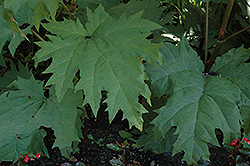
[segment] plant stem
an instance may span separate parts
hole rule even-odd
[[[228,37],[223,40],[218,40],[216,46],[214,50],[214,52],[217,52],[217,56],[221,48],[223,43],[235,36],[245,31],[250,29],[250,27],[248,27],[246,28],[241,30],[235,33]],[[209,72],[209,70],[210,70],[212,65],[214,62],[216,58],[217,57],[213,58],[211,57],[207,63],[208,65],[205,67],[209,67],[208,66],[210,67],[206,69],[208,70],[204,70],[207,72]],[[211,66],[209,66],[210,64]]]
[[[55,17],[55,20],[57,20],[57,19],[62,12],[64,8],[61,8],[60,10]]]
[[[209,1],[207,1],[206,4],[206,22],[205,37],[205,54],[204,65],[206,66],[207,59],[208,55],[208,11],[209,7],[208,9],[209,3]]]
[[[219,39],[217,41],[216,46],[213,52],[211,57],[208,61],[206,66],[205,67],[205,72],[209,72],[214,62],[220,51],[221,47],[223,43],[224,42],[220,42],[223,40],[224,33],[226,32],[226,29],[228,22],[232,9],[233,5],[235,0],[229,0],[225,13],[223,17],[222,23],[221,26],[219,35]]]
[[[228,3],[224,16],[222,22],[221,28],[226,29],[228,22],[232,9],[233,5],[235,0],[229,0]]]
[[[35,31],[31,29],[31,32],[41,41],[45,41],[43,38],[38,35]]]
[[[225,42],[231,38],[249,29],[250,29],[250,27],[248,27],[239,31],[224,39],[223,42]]]
[[[63,6],[64,10],[65,8],[67,12],[71,15],[72,15],[72,14],[65,4],[61,2],[59,3]]]
[[[64,3],[60,2],[60,3],[63,7],[69,14],[70,15],[70,19],[74,20],[75,21],[74,15],[76,15],[74,13],[70,12],[70,11],[66,5]]]

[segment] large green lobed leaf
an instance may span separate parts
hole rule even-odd
[[[172,86],[169,88],[165,88],[165,92],[161,92],[169,95],[166,105],[155,111],[159,114],[152,122],[155,126],[154,131],[164,136],[169,129],[173,126],[177,127],[175,134],[178,134],[178,138],[174,145],[174,154],[183,150],[185,151],[184,159],[190,164],[194,164],[202,157],[209,161],[209,153],[207,145],[209,143],[214,145],[218,145],[217,139],[214,131],[217,127],[222,130],[224,135],[224,143],[228,143],[240,133],[240,125],[239,121],[242,121],[239,108],[241,102],[248,102],[244,105],[250,106],[248,101],[242,101],[242,97],[244,86],[250,85],[245,82],[236,85],[236,80],[240,82],[243,76],[246,81],[248,75],[239,65],[244,65],[244,56],[246,56],[246,51],[242,48],[235,51],[234,54],[240,57],[234,56],[230,53],[232,57],[224,56],[215,63],[216,72],[221,73],[221,76],[204,76],[202,73],[203,69],[203,65],[197,56],[196,52],[191,49],[186,39],[183,38],[179,45],[175,46],[168,43],[163,45],[160,50],[163,56],[163,65],[156,65],[156,68],[150,65],[146,64],[146,72],[151,82],[151,86],[154,85],[154,90],[156,94],[160,92],[157,88]],[[232,76],[234,78],[229,78],[228,73]]]
[[[0,127],[1,125],[0,134],[0,160],[17,160],[23,153],[27,153],[29,147],[32,140],[32,136],[38,132],[39,125],[34,118],[34,116],[39,109],[43,103],[43,98],[44,100],[42,86],[36,83],[35,79],[31,76],[30,80],[23,79],[19,77],[18,81],[14,81],[10,86],[10,88],[17,88],[15,89],[21,88],[22,90],[11,91],[3,93],[0,97]]]
[[[53,36],[49,36],[52,42],[41,42],[37,43],[42,49],[36,54],[35,59],[36,63],[43,61],[51,57],[53,58],[52,64],[44,73],[53,73],[53,76],[48,81],[47,85],[51,84],[55,85],[56,94],[60,103],[68,88],[73,88],[72,80],[79,68],[81,79],[76,85],[76,90],[83,89],[86,96],[86,102],[90,103],[95,115],[99,107],[102,89],[108,91],[108,97],[107,101],[109,108],[110,122],[120,108],[124,111],[124,118],[128,118],[131,126],[134,125],[142,130],[142,113],[146,112],[141,105],[137,102],[139,94],[149,97],[150,93],[143,79],[143,72],[144,68],[139,59],[135,57],[141,57],[150,63],[160,62],[160,53],[157,51],[161,44],[153,44],[144,38],[149,35],[150,31],[159,28],[160,26],[147,20],[141,19],[142,12],[129,17],[122,15],[119,20],[114,19],[105,12],[101,5],[93,12],[87,8],[88,20],[85,30],[83,26],[77,19],[76,23],[72,21],[57,22],[53,22],[43,25],[46,29],[53,33],[57,34],[57,37]]]
[[[249,112],[250,106],[250,72],[249,74],[250,69],[250,65],[249,63],[245,63],[249,58],[250,54],[250,50],[248,49],[244,49],[243,46],[242,47],[228,51],[229,52],[216,59],[215,63],[211,69],[211,70],[215,72],[219,72],[222,76],[227,78],[235,84],[237,85],[241,92],[241,100],[239,104],[240,108],[240,111],[242,115],[243,126],[245,131],[247,135],[250,133],[250,110]]]
[[[58,146],[62,151],[62,155],[64,156],[68,156],[69,158],[69,154],[65,152],[67,151],[62,150],[71,146],[72,141],[79,141],[82,136],[81,129],[80,130],[81,125],[81,121],[80,117],[82,113],[78,108],[77,110],[77,106],[81,106],[83,101],[82,99],[83,95],[81,91],[77,91],[75,94],[73,89],[68,89],[65,96],[59,104],[58,102],[55,93],[53,93],[53,87],[50,91],[51,94],[49,99],[46,99],[45,103],[44,103],[35,117],[39,123],[43,126],[47,127],[51,127],[54,131],[56,138],[55,142],[53,146],[55,147]]]
[[[50,90],[50,98],[44,98],[42,83],[38,84],[32,75],[29,79],[18,77],[24,75],[24,70],[17,74],[16,71],[12,71],[12,73],[8,73],[9,77],[4,77],[0,79],[3,81],[7,80],[9,83],[12,79],[12,83],[6,84],[8,91],[1,94],[0,99],[0,143],[0,160],[7,161],[11,161],[16,160],[25,153],[31,153],[35,154],[43,151],[47,156],[48,154],[45,146],[43,143],[43,138],[45,134],[44,130],[39,130],[40,126],[51,127],[55,132],[56,140],[54,146],[58,146],[63,152],[64,157],[70,155],[64,150],[71,146],[72,141],[79,141],[79,139],[82,135],[80,130],[81,124],[80,117],[82,113],[77,107],[82,105],[82,92],[79,91],[75,93],[73,89],[68,89],[64,98],[63,98],[61,103],[58,103],[55,95],[53,92],[53,86]],[[31,74],[26,72],[26,75]]]

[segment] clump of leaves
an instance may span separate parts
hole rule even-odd
[[[51,21],[48,14],[44,16],[51,22],[43,25],[47,30],[56,35],[48,35],[50,42],[37,42],[41,49],[36,54],[34,58],[36,65],[41,62],[53,57],[52,64],[43,72],[53,74],[45,86],[49,87],[49,93],[45,98],[44,93],[43,82],[38,83],[28,69],[21,67],[17,71],[14,65],[1,79],[1,83],[0,125],[5,127],[0,129],[0,156],[1,160],[17,160],[19,155],[28,151],[34,151],[34,148],[46,149],[44,145],[41,143],[45,133],[43,130],[39,130],[41,126],[50,127],[55,131],[56,140],[54,146],[59,146],[64,156],[69,156],[72,141],[79,141],[82,136],[80,128],[82,124],[80,118],[83,113],[81,107],[88,102],[93,109],[95,116],[99,107],[102,89],[108,92],[107,104],[109,108],[110,122],[114,118],[119,109],[124,110],[123,114],[129,121],[130,126],[134,125],[142,131],[142,113],[147,112],[137,101],[140,93],[149,99],[150,92],[147,86],[144,82],[144,66],[137,57],[141,57],[149,62],[153,64],[161,61],[161,55],[158,50],[162,44],[154,44],[146,39],[152,29],[160,28],[161,26],[148,20],[142,18],[143,11],[130,16],[123,15],[117,20],[113,18],[105,11],[103,6],[99,5],[95,11],[87,9],[88,22],[84,25],[77,19],[75,23],[73,20],[67,20],[60,22],[55,22],[54,16]],[[77,72],[79,73],[79,81],[72,82]],[[46,7],[52,10],[58,6],[54,4],[53,8],[46,3]],[[21,9],[26,8],[28,4],[21,3]],[[51,16],[55,15],[55,11],[50,12]],[[10,4],[4,3],[9,6],[14,7]],[[4,64],[2,59],[0,64]],[[16,147],[11,145],[15,143]]]
[[[240,165],[242,166],[246,165],[246,164],[242,162],[242,158],[241,154],[250,155],[250,140],[248,138],[244,137],[241,141],[238,139],[234,140],[229,144],[231,145],[224,145],[225,149],[230,153],[232,154],[228,157],[231,157],[233,161],[236,165]]]
[[[27,163],[30,161],[34,161],[36,159],[40,158],[41,154],[40,152],[36,154],[36,155],[28,153],[25,153],[21,156],[23,157],[19,157],[17,163],[18,161],[18,165],[21,166],[27,166]]]

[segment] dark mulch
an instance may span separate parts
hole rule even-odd
[[[110,149],[105,145],[112,143],[121,142],[119,143],[126,141],[117,133],[121,130],[129,131],[129,128],[127,120],[122,120],[122,112],[120,111],[112,122],[113,123],[109,124],[108,117],[108,113],[103,110],[107,109],[105,105],[98,113],[97,118],[95,118],[89,114],[90,118],[84,120],[84,128],[82,128],[83,138],[78,146],[80,150],[78,153],[72,154],[72,158],[68,159],[62,156],[60,150],[56,147],[52,149],[51,147],[53,143],[53,132],[47,130],[48,134],[45,138],[45,142],[49,152],[49,158],[44,156],[34,161],[29,161],[28,164],[30,166],[80,166],[84,164],[87,166],[106,166],[111,165],[109,160],[113,159],[118,158],[118,155],[122,155],[122,152],[116,151]],[[179,153],[173,156],[172,157],[171,153],[166,152],[162,154],[157,154],[153,152],[149,151],[144,151],[133,146],[132,147],[133,141],[128,140],[131,146],[125,151],[125,158],[126,166],[131,165],[137,161],[143,166],[187,166],[186,162],[180,160],[183,158],[184,153]],[[211,162],[210,163],[211,166],[231,166],[235,165],[230,157],[227,156],[231,155],[225,150],[221,148],[209,148],[211,154],[210,158]],[[91,134],[95,140],[102,138],[104,139],[99,145],[92,140],[87,137]],[[247,156],[243,156],[243,160],[246,164],[250,165],[250,158]],[[13,164],[5,162],[0,164],[2,166],[8,166]]]

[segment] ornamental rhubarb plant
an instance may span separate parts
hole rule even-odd
[[[138,146],[160,153],[170,151],[173,155],[181,151],[185,152],[183,159],[190,165],[196,164],[200,159],[209,160],[209,145],[217,146],[228,145],[236,151],[243,152],[242,149],[248,146],[249,139],[237,140],[243,134],[247,136],[250,132],[250,98],[249,31],[250,23],[248,19],[248,9],[242,7],[243,0],[235,2],[237,13],[232,7],[234,1],[230,0],[226,1],[228,7],[223,17],[224,6],[221,1],[213,0],[209,3],[200,2],[182,1],[177,4],[171,0],[166,1],[132,0],[128,1],[106,0],[102,1],[96,0],[89,2],[85,0],[72,1],[58,0],[45,1],[41,0],[1,0],[0,5],[0,37],[0,136],[0,161],[17,161],[21,155],[21,161],[25,163],[35,157],[28,155],[40,152],[48,156],[48,152],[43,140],[46,134],[45,128],[51,128],[54,132],[56,138],[53,147],[59,147],[63,156],[69,157],[82,137],[81,129],[86,113],[85,107],[90,106],[95,117],[101,102],[106,102],[109,115],[109,123],[113,120],[119,110],[123,110],[123,118],[128,120],[130,127],[134,126],[142,132],[142,136],[136,141]],[[221,130],[224,138],[218,141],[216,131]],[[117,144],[118,148],[123,149],[124,144]],[[221,28],[218,23],[223,16]],[[211,24],[208,28],[209,18]],[[219,35],[219,41],[215,40]]]

